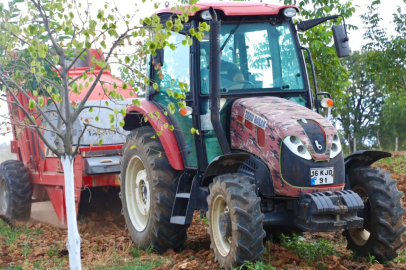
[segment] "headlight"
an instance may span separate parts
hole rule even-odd
[[[306,147],[299,138],[298,138],[294,136],[287,136],[283,141],[284,144],[295,154],[307,160],[311,160],[312,158],[309,152]]]
[[[339,138],[337,134],[336,134],[332,136],[334,137],[333,138],[330,153],[330,158],[334,158],[335,157],[341,152],[342,148]]]

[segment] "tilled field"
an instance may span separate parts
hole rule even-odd
[[[195,212],[195,219],[188,231],[188,239],[184,246],[184,250],[180,252],[170,250],[163,254],[158,254],[151,251],[141,251],[130,241],[128,233],[125,229],[124,218],[118,211],[107,211],[102,213],[90,212],[80,215],[78,223],[82,239],[82,259],[84,269],[218,269],[218,265],[214,260],[213,253],[210,248],[210,241],[205,220],[200,218],[199,212]],[[68,269],[68,255],[65,244],[67,239],[67,230],[58,228],[32,220],[27,223],[16,223],[16,230],[11,230],[4,222],[0,220],[0,269]],[[402,247],[398,259],[387,264],[377,264],[373,258],[357,258],[345,248],[346,242],[340,233],[319,233],[317,234],[303,234],[304,242],[315,243],[322,241],[328,245],[334,245],[334,255],[314,260],[302,259],[305,255],[296,250],[292,250],[274,242],[266,241],[266,251],[263,257],[264,269],[272,269],[269,264],[278,269],[347,269],[351,270],[374,269],[406,269],[406,250]],[[398,190],[406,191],[406,163],[403,153],[395,156],[394,160],[400,159],[404,163],[395,161],[391,164],[386,161],[376,164],[381,167],[392,172],[391,176],[398,181]],[[405,196],[403,202],[405,207]]]

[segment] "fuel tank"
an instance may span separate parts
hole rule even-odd
[[[297,197],[305,193],[311,193],[325,191],[338,191],[343,190],[345,181],[344,166],[344,161],[337,131],[329,121],[317,113],[292,101],[276,97],[257,97],[239,99],[234,102],[231,109],[230,136],[232,149],[242,150],[253,154],[260,158],[266,163],[270,170],[276,195]]]

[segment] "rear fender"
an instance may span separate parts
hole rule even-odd
[[[132,105],[127,108],[127,112],[124,118],[125,124],[123,127],[124,130],[130,131],[143,126],[148,125],[152,126],[156,132],[162,132],[162,134],[158,137],[163,146],[165,152],[172,167],[176,170],[184,170],[184,166],[178,143],[174,134],[169,128],[164,128],[165,124],[169,125],[168,121],[163,113],[154,104],[147,100],[143,99],[139,99],[141,103],[140,106]],[[144,116],[149,120],[144,123]],[[154,114],[159,112],[159,118]],[[152,118],[148,115],[151,113],[153,114]]]
[[[363,151],[358,151],[349,155],[344,159],[345,163],[345,172],[347,175],[353,170],[357,168],[362,167],[369,166],[375,162],[383,158],[391,157],[391,153],[382,151],[365,150]]]

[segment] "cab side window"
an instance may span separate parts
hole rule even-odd
[[[168,116],[173,124],[178,138],[179,147],[183,154],[186,167],[197,167],[197,159],[194,135],[190,131],[193,126],[192,116],[183,116],[179,114],[179,108],[178,103],[181,96],[187,94],[190,90],[190,46],[181,44],[185,37],[181,34],[173,32],[168,41],[176,46],[176,50],[172,50],[168,45],[163,49],[163,64],[161,67],[158,63],[153,63],[154,72],[152,82],[158,84],[157,92],[151,98],[167,110]],[[187,87],[180,87],[181,84],[189,86]],[[174,108],[174,114],[170,113]]]

